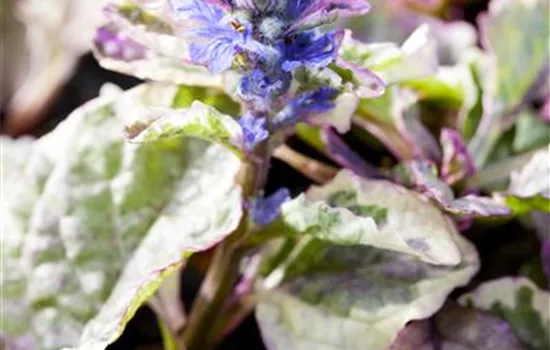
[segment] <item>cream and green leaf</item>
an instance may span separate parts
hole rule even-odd
[[[421,195],[389,182],[364,179],[347,170],[342,170],[332,181],[321,187],[313,187],[306,193],[282,205],[280,220],[289,234],[309,236],[336,243],[351,245],[358,244],[396,251],[417,257],[425,262],[442,265],[457,265],[460,261],[460,254],[455,241],[456,228],[439,209],[424,199]]]
[[[550,349],[550,293],[539,288],[529,280],[523,277],[516,278],[506,277],[483,283],[475,290],[461,297],[460,301],[465,304],[489,311],[494,315],[506,321],[510,324],[526,350],[543,350]]]
[[[454,266],[443,266],[424,263],[413,256],[362,245],[336,245],[318,239],[304,238],[281,264],[270,273],[259,287],[259,303],[256,310],[256,315],[265,344],[269,350],[289,349],[300,350],[320,349],[325,350],[358,349],[387,350],[399,332],[409,321],[426,318],[437,312],[453,289],[466,284],[477,271],[479,263],[475,248],[455,231],[451,234],[459,249],[460,263]]]
[[[155,143],[137,144],[128,143],[122,136],[124,122],[117,105],[124,93],[113,90],[108,96],[101,97],[79,108],[52,132],[34,142],[20,177],[11,177],[3,202],[3,219],[6,234],[2,235],[2,263],[7,272],[2,278],[2,337],[10,344],[30,344],[33,349],[59,349],[65,347],[85,349],[103,349],[118,337],[139,306],[147,300],[170,274],[184,264],[186,257],[196,251],[207,249],[223,239],[237,226],[242,211],[240,190],[234,180],[240,165],[239,159],[221,146],[192,138],[172,138]],[[8,145],[13,141],[5,140],[2,145]]]
[[[507,205],[515,212],[521,214],[536,210],[537,211],[550,212],[550,145],[536,152],[522,169],[512,172],[509,188],[506,194],[504,194]]]

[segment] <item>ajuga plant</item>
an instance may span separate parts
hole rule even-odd
[[[96,99],[79,108],[51,132],[37,140],[2,138],[3,194],[1,342],[5,349],[104,349],[117,340],[140,307],[146,303],[156,314],[164,349],[214,349],[250,315],[254,315],[267,350],[384,350],[435,349],[489,350],[550,349],[549,281],[550,271],[550,149],[547,0],[493,0],[477,22],[479,30],[460,20],[459,2],[438,1],[292,0],[136,0],[108,4],[92,45],[100,66],[145,80],[127,92],[107,83]],[[275,157],[293,167],[313,184],[305,193],[279,172],[276,190],[266,187]],[[183,306],[180,299],[181,271],[187,266],[204,275],[194,303]],[[517,246],[505,246],[504,237],[519,239]]]

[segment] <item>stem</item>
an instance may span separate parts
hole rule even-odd
[[[249,216],[245,207],[244,212],[238,226],[232,234],[217,247],[188,319],[188,323],[183,332],[183,339],[188,350],[205,350],[212,347],[211,336],[216,320],[221,313],[225,303],[239,277],[239,265],[247,250],[242,244],[249,232]],[[238,180],[242,187],[243,201],[248,201],[262,191],[266,178],[269,159],[269,149],[267,141],[257,146],[256,150],[249,160],[245,160],[242,165]]]
[[[197,299],[194,303],[187,325],[183,334],[183,338],[188,350],[194,350],[207,349],[207,344],[210,337],[210,333],[217,317],[220,313],[228,296],[229,296],[239,275],[239,264],[244,254],[244,250],[238,248],[236,243],[229,240],[220,244],[217,248],[209,269],[199,292]],[[239,235],[243,233],[247,226],[245,216],[234,234]]]
[[[273,156],[285,162],[313,181],[319,184],[323,184],[331,180],[335,176],[338,171],[338,169],[306,156],[294,150],[286,145],[281,145],[275,149]]]

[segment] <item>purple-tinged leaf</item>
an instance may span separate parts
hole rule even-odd
[[[205,67],[190,63],[189,45],[186,41],[175,34],[176,29],[172,24],[160,17],[164,14],[163,8],[156,11],[148,11],[136,4],[116,5],[110,4],[105,9],[105,13],[109,21],[107,25],[100,28],[96,35],[94,52],[99,62],[104,68],[135,76],[142,79],[178,84],[222,88],[223,86],[222,76],[210,73]]]
[[[475,173],[476,169],[472,159],[468,151],[460,134],[455,130],[444,128],[441,132],[440,138],[443,154],[441,168],[441,176],[444,181],[451,185],[461,180],[466,177],[470,177]]]
[[[357,96],[361,98],[373,98],[381,96],[385,90],[385,83],[381,77],[372,71],[340,58],[336,62],[338,66],[350,71],[353,75],[353,82]]]
[[[443,210],[453,214],[467,223],[470,218],[479,217],[507,216],[512,214],[511,210],[502,199],[498,198],[484,197],[471,194],[457,199],[449,185],[438,177],[437,167],[428,161],[416,160],[400,164],[394,171],[398,180],[422,193],[428,198],[432,200]]]
[[[483,197],[471,194],[454,200],[450,204],[445,207],[445,210],[456,215],[462,216],[479,217],[489,217],[508,216],[512,214],[512,210],[501,200],[489,197]]]
[[[414,321],[401,330],[389,350],[434,350],[438,349],[461,350],[523,350],[521,343],[511,326],[505,321],[486,312],[478,309],[462,307],[453,302],[447,302],[444,307],[429,320]]]
[[[380,174],[375,167],[364,160],[347,145],[335,131],[330,128],[326,127],[321,130],[321,136],[326,147],[326,151],[332,160],[333,159],[339,165],[352,171],[358,175],[367,178],[380,178]]]
[[[483,283],[473,291],[460,297],[459,303],[476,307],[488,311],[492,314],[508,322],[521,342],[524,349],[544,350],[550,348],[550,296],[549,292],[538,288],[535,284],[526,278],[521,277],[517,278],[505,277]]]
[[[423,78],[435,74],[438,66],[436,42],[428,26],[419,26],[403,44],[400,48],[396,45],[392,43],[383,43],[367,44],[352,38],[351,30],[346,31],[340,50],[341,59],[344,64],[337,63],[344,67],[360,73],[360,69],[372,72],[380,77],[387,84],[392,84],[412,79]]]
[[[289,27],[288,32],[299,29],[315,27],[327,23],[335,21],[338,18],[342,18],[356,16],[361,16],[370,11],[370,4],[365,0],[314,0],[305,2],[297,1],[290,1],[290,8],[301,6],[301,3],[309,3],[309,5],[299,12],[299,17],[293,19],[293,24]]]
[[[451,291],[458,286],[463,285],[476,273],[479,264],[475,248],[457,233],[451,233],[460,251],[461,263],[453,267],[444,267],[423,263],[407,254],[393,253],[386,250],[365,246],[333,245],[317,240],[302,239],[283,262],[270,273],[259,287],[256,315],[265,345],[270,350],[305,349],[342,350],[387,350],[399,332],[409,321],[426,318],[437,312]]]

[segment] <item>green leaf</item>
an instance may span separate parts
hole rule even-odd
[[[444,66],[439,67],[435,75],[416,79],[407,80],[402,82],[402,86],[411,88],[417,92],[420,100],[443,102],[448,106],[454,108],[460,108],[465,113],[471,109],[475,105],[477,98],[474,81],[470,69],[464,64],[456,64],[458,65],[448,67]]]
[[[506,202],[511,209],[516,213],[521,214],[536,210],[546,212],[550,212],[550,144],[548,147],[535,153],[527,164],[520,171],[516,171],[511,174],[511,180],[508,192],[504,194]]]
[[[454,267],[437,266],[424,263],[410,255],[397,253],[366,246],[350,246],[334,245],[318,240],[302,240],[284,263],[266,278],[263,285],[268,290],[260,290],[256,315],[265,344],[269,350],[290,349],[321,349],[326,350],[353,349],[386,350],[407,322],[428,317],[437,311],[454,288],[466,284],[477,271],[479,263],[474,247],[455,231],[452,235],[460,251],[461,263]]]
[[[168,109],[164,111],[158,111],[158,114],[153,117],[154,121],[150,124],[142,131],[130,138],[132,142],[149,142],[184,136],[192,136],[219,143],[223,145],[230,150],[237,156],[242,157],[241,147],[242,141],[242,129],[236,120],[229,116],[221,113],[214,108],[198,101],[194,101],[188,109],[182,110],[176,110]],[[128,128],[134,129],[132,124]]]
[[[545,69],[549,58],[548,45],[548,33],[550,29],[547,14],[549,9],[547,0],[493,0],[490,4],[488,14],[482,17],[480,25],[483,36],[482,41],[488,51],[483,63],[483,71],[480,78],[483,89],[483,113],[482,118],[469,146],[477,167],[482,168],[489,158],[497,143],[510,124],[510,120],[522,105],[530,102],[529,91],[547,79],[547,73]]]
[[[283,204],[280,219],[289,231],[295,234],[305,235],[339,243],[353,245],[359,244],[397,251],[415,256],[429,263],[445,265],[454,265],[460,263],[460,256],[453,238],[455,227],[436,207],[427,202],[419,195],[400,186],[384,181],[366,180],[344,169],[329,183],[321,187],[313,187],[304,195]]]
[[[444,349],[477,350],[524,350],[508,323],[486,312],[477,309],[462,307],[453,302],[448,302],[442,309],[429,320],[416,321],[409,324],[401,331],[389,350],[416,350],[420,349],[427,350]]]
[[[384,94],[378,98],[361,100],[354,123],[363,128],[379,139],[397,158],[405,160],[417,157],[430,158],[440,158],[440,152],[437,141],[421,122],[417,103],[419,98],[414,91],[394,85],[387,88]]]
[[[550,29],[547,17],[549,9],[547,0],[493,0],[490,5],[489,14],[483,17],[480,24],[482,29],[484,45],[491,52],[495,61],[495,74],[490,83],[495,92],[494,107],[497,113],[506,111],[519,105],[527,93],[535,83],[548,61],[548,33]]]
[[[520,153],[532,150],[550,143],[550,124],[544,121],[532,110],[527,110],[520,114],[515,125],[515,132],[512,146],[515,153]]]
[[[525,278],[511,278],[507,277],[483,283],[475,290],[460,298],[461,303],[471,305],[489,311],[493,314],[509,322],[527,350],[545,350],[550,349],[550,293],[539,289],[530,281]]]
[[[222,147],[191,138],[171,139],[152,144],[129,144],[122,138],[123,116],[116,113],[119,100],[136,90],[122,93],[114,91],[79,108],[52,132],[34,143],[23,172],[5,200],[6,231],[10,234],[2,236],[2,264],[10,269],[2,281],[2,303],[10,306],[2,309],[2,328],[0,332],[10,343],[26,339],[37,349],[57,349],[68,347],[103,349],[118,337],[139,306],[148,299],[168,276],[185,262],[185,258],[194,251],[207,249],[223,239],[237,226],[242,211],[240,189],[234,180],[240,166],[239,159]]]
[[[161,140],[186,136],[196,137],[222,144],[236,155],[241,158],[242,130],[238,122],[231,117],[221,113],[213,107],[197,100],[191,102],[189,108],[171,108],[172,104],[182,105],[188,102],[182,91],[189,91],[192,96],[200,93],[200,88],[195,94],[195,89],[187,87],[179,87],[150,84],[145,84],[133,89],[118,103],[117,108],[119,114],[124,115],[126,120],[125,132],[128,139],[134,143],[153,142]],[[223,94],[219,98],[226,98]]]

